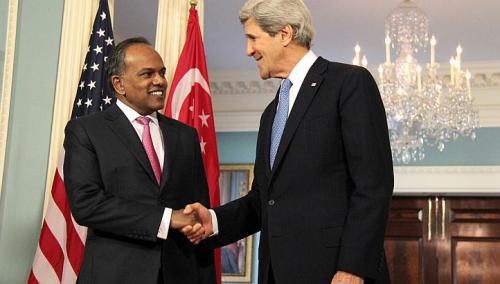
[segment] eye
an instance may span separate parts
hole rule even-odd
[[[165,77],[166,71],[167,70],[163,69],[162,70],[161,69],[159,73],[161,77]]]
[[[146,78],[150,78],[152,76],[153,72],[149,71],[148,71],[141,73],[140,76]]]

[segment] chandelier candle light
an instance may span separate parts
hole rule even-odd
[[[475,129],[479,126],[478,113],[472,109],[471,74],[468,70],[462,70],[462,48],[459,44],[456,50],[456,56],[450,59],[450,71],[449,82],[446,75],[443,81],[438,75],[439,64],[435,61],[435,50],[437,41],[434,35],[429,39],[429,28],[428,19],[424,12],[416,6],[412,0],[405,0],[386,17],[385,29],[385,50],[386,62],[378,66],[379,88],[386,111],[393,158],[397,162],[407,164],[413,161],[423,160],[425,156],[424,146],[436,147],[439,151],[443,151],[446,143],[456,139],[461,136],[476,139]],[[423,68],[418,62],[416,55],[419,51],[427,48],[430,42],[430,62]],[[356,44],[353,65],[367,66],[367,61],[365,56],[359,61],[361,48]],[[396,58],[394,62],[391,61],[391,48],[396,49]]]

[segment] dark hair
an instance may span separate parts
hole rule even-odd
[[[107,80],[110,90],[114,92],[114,88],[112,82],[112,76],[119,75],[123,73],[125,68],[125,52],[127,48],[133,45],[138,44],[143,44],[150,45],[149,41],[143,37],[136,37],[132,38],[129,38],[122,41],[114,48],[107,60],[106,65],[106,70]]]

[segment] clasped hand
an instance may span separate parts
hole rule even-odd
[[[174,210],[172,212],[171,222],[170,227],[178,230],[182,232],[193,244],[197,244],[209,236],[213,234],[213,228],[211,215],[207,208],[205,208],[201,203],[197,203],[187,205],[184,209]]]

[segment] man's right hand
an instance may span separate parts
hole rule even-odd
[[[200,221],[202,226],[186,226],[181,230],[192,243],[197,244],[209,236],[213,234],[213,230],[212,217],[210,213],[206,207],[199,203],[194,203],[186,206],[183,212],[185,216],[186,215],[196,215],[197,219]]]
[[[185,214],[183,213],[184,209],[180,209],[178,210],[172,210],[172,214],[170,223],[170,227],[174,229],[178,229],[179,230],[187,226],[191,226],[194,227],[198,222],[198,226],[200,222],[197,217],[196,214],[190,213],[192,214]]]

